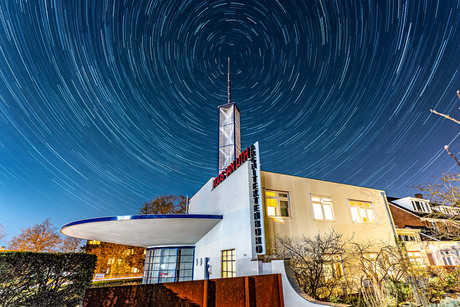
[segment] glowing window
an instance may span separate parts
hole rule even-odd
[[[266,201],[266,208],[267,216],[272,217],[289,217],[289,192],[265,191]]]
[[[231,249],[229,250],[223,250],[222,253],[222,277],[225,278],[232,277],[236,277],[235,255],[235,249]]]
[[[324,258],[325,263],[323,265],[324,272],[324,276],[326,280],[331,280],[335,279],[339,280],[343,278],[344,277],[344,273],[342,255],[340,254],[336,254],[332,255],[325,255]]]
[[[415,264],[413,265],[423,266],[423,260],[420,251],[409,251],[407,252],[409,259],[410,263]]]
[[[355,222],[364,223],[376,223],[376,221],[373,207],[371,203],[367,202],[358,201],[350,200],[349,203],[353,221]]]
[[[334,218],[332,202],[331,198],[312,195],[312,204],[314,215],[315,220],[334,220]]]
[[[189,281],[193,279],[194,247],[181,247],[177,248],[153,248],[147,249],[145,261],[144,271],[143,284],[159,283],[181,281]]]

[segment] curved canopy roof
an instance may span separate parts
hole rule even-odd
[[[145,247],[172,245],[193,245],[222,220],[222,215],[180,214],[162,214],[160,215],[137,215],[106,217],[82,220],[69,223],[62,226],[61,231],[64,235],[82,239]]]

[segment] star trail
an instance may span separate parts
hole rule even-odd
[[[232,97],[241,111],[242,147],[260,141],[262,169],[271,171],[381,189],[396,197],[412,196],[415,191],[407,186],[430,181],[442,171],[458,171],[453,160],[442,149],[448,143],[454,155],[460,152],[460,126],[429,112],[430,108],[460,119],[459,101],[455,94],[460,87],[460,1],[394,1],[295,1],[285,0],[263,1],[86,1],[33,1],[0,1],[0,217],[0,223],[7,226],[10,236],[49,217],[56,226],[78,219],[136,213],[143,203],[160,194],[193,194],[211,177],[217,174],[217,106],[226,103],[227,57],[231,57]]]

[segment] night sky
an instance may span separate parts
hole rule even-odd
[[[161,194],[194,194],[217,170],[217,106],[227,103],[227,58],[231,57],[232,97],[241,111],[242,148],[260,141],[262,169],[277,172],[381,189],[396,197],[412,196],[416,191],[407,186],[430,181],[442,171],[459,171],[454,161],[442,148],[449,143],[454,155],[460,152],[460,126],[431,113],[432,108],[460,119],[460,102],[455,94],[460,87],[460,1],[344,1],[239,1],[137,1],[4,1],[0,5],[0,221],[11,235],[48,217],[57,228],[68,222],[91,217],[135,214],[144,202]]]

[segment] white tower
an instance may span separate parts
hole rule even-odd
[[[236,104],[231,102],[230,79],[230,58],[228,58],[228,100],[227,104],[219,106],[219,131],[218,154],[218,173],[219,173],[235,160],[236,157],[240,154],[241,150],[240,123],[240,112]]]

